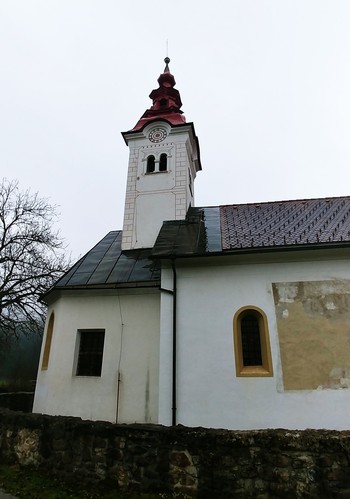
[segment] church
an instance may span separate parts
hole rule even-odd
[[[182,102],[166,57],[164,70],[158,79],[158,87],[149,94],[152,104],[132,129],[122,134],[129,151],[123,230],[112,230],[49,289],[43,298],[49,307],[41,352],[33,412],[121,423],[144,423],[211,427],[243,430],[269,428],[303,429],[308,428],[349,429],[350,389],[350,197],[295,200],[199,207],[194,203],[194,185],[197,174],[202,174],[199,143],[193,123],[186,121],[181,109]]]

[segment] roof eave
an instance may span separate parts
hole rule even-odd
[[[350,241],[345,242],[335,243],[322,243],[303,245],[275,246],[267,247],[267,246],[243,248],[235,248],[227,250],[199,253],[194,252],[181,254],[171,253],[162,255],[160,254],[153,254],[148,258],[156,260],[167,260],[209,257],[221,257],[235,255],[269,253],[301,251],[320,250],[328,250],[350,248]]]
[[[49,296],[54,296],[55,292],[61,294],[62,292],[71,291],[90,291],[103,290],[124,289],[159,288],[160,284],[161,284],[160,280],[153,280],[155,281],[150,281],[126,282],[109,284],[93,285],[75,285],[58,287],[54,287],[41,296],[40,300],[47,304]]]

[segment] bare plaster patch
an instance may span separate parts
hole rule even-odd
[[[289,313],[288,309],[284,309],[282,312],[282,317],[283,319],[287,319],[289,317]]]
[[[298,289],[299,283],[280,283],[280,284],[277,289],[278,291],[279,302],[282,303],[293,303],[298,293]]]
[[[284,390],[298,390],[321,389],[325,388],[338,389],[350,388],[350,337],[349,333],[350,321],[350,281],[338,280],[295,283],[273,283],[273,288],[281,357]]]
[[[328,379],[326,384],[320,386],[319,389],[325,389],[329,388],[334,389],[339,389],[350,388],[350,367],[337,367],[330,370],[329,374]]]

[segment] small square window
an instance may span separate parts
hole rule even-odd
[[[105,331],[103,330],[79,330],[79,350],[76,375],[79,376],[101,376],[103,354]]]

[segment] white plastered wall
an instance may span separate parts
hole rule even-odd
[[[349,429],[350,389],[284,391],[274,303],[271,282],[290,282],[350,279],[350,268],[348,259],[333,260],[323,259],[312,262],[307,261],[293,262],[283,261],[260,264],[232,263],[214,266],[207,260],[205,266],[197,262],[195,266],[177,264],[177,422],[185,425],[235,429],[283,428],[296,429],[314,428]],[[262,309],[267,314],[274,371],[274,377],[236,377],[233,343],[233,316],[238,309],[248,305],[253,305]],[[172,337],[171,328],[172,306],[171,296],[163,294],[161,316],[159,422],[167,425],[171,424],[171,393]],[[162,288],[172,288],[172,269],[163,270]]]
[[[60,415],[80,416],[84,419],[116,421],[118,382],[118,369],[120,373],[118,422],[136,422],[157,423],[158,419],[159,320],[159,292],[138,291],[133,293],[122,292],[118,298],[117,291],[102,294],[87,292],[83,294],[76,291],[67,293],[49,306],[48,318],[53,310],[55,317],[50,356],[47,370],[41,370],[42,352],[40,362],[33,412]],[[82,329],[95,329],[105,329],[105,339],[101,377],[79,377],[75,375],[77,348],[77,330]]]

